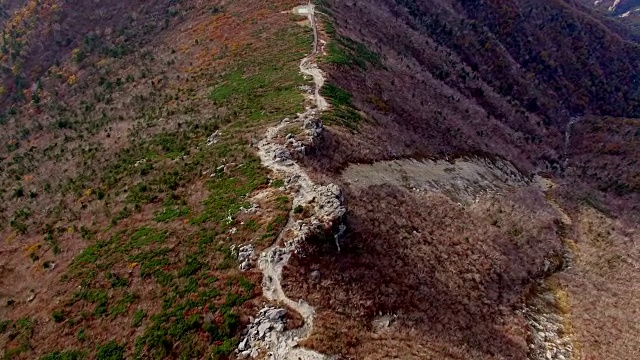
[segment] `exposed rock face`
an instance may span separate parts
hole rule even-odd
[[[516,169],[510,162],[498,159],[490,159],[478,157],[472,157],[449,161],[441,160],[435,161],[426,159],[422,160],[408,159],[376,162],[372,164],[352,164],[342,172],[342,179],[355,188],[365,188],[369,186],[388,184],[399,185],[416,191],[425,192],[434,191],[442,193],[461,203],[470,204],[476,201],[477,197],[483,194],[504,192],[511,187],[527,185],[531,181]]]

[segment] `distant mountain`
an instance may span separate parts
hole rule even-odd
[[[636,0],[597,0],[591,3],[596,9],[608,11],[611,15],[616,16],[625,17],[631,15],[635,12],[637,12],[640,7],[640,1]]]
[[[635,28],[640,27],[640,1],[638,0],[579,0],[588,7],[592,7],[608,16],[616,18],[622,22]]]

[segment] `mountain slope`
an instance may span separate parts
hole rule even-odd
[[[298,2],[265,2],[258,4],[218,1],[87,2],[19,1],[3,3],[10,12],[4,24],[4,60],[0,159],[2,204],[0,208],[0,345],[2,358],[171,358],[228,357],[235,349],[247,321],[265,301],[260,292],[261,273],[256,268],[244,273],[239,268],[237,248],[250,242],[257,252],[272,245],[281,230],[292,201],[277,175],[262,167],[252,144],[255,138],[263,138],[266,125],[301,110],[305,99],[298,87],[308,84],[299,73],[298,62],[309,51],[312,33],[288,13]]]
[[[543,359],[638,358],[638,278],[640,206],[640,49],[637,35],[620,21],[576,1],[324,0],[315,7],[302,1],[55,1],[10,0],[1,2],[2,48],[0,135],[0,354],[7,359],[80,359],[251,358],[316,359]]]
[[[559,2],[546,2],[544,8],[525,3],[504,5],[502,10],[491,2],[452,4],[444,2],[427,5],[413,2],[347,3],[331,6],[340,35],[360,41],[383,58],[388,70],[371,67],[365,76],[361,69],[342,69],[334,75],[335,84],[353,93],[356,104],[384,125],[406,127],[406,131],[388,130],[390,147],[384,150],[387,154],[360,155],[364,150],[348,148],[342,154],[339,146],[337,156],[351,156],[356,162],[372,157],[392,157],[411,152],[437,154],[484,151],[508,158],[518,166],[528,170],[553,166],[562,161],[563,131],[571,117],[586,114],[636,116],[638,112],[638,45],[623,38],[599,21]],[[408,139],[393,139],[403,135]],[[421,141],[427,135],[430,141]]]
[[[638,195],[637,131],[640,48],[630,30],[576,3],[561,1],[433,1],[325,1],[325,66],[330,82],[327,92],[334,108],[325,118],[328,128],[320,145],[303,161],[321,177],[338,178],[345,192],[348,231],[338,250],[330,241],[319,239],[284,272],[288,291],[308,300],[317,308],[319,329],[306,344],[315,349],[354,358],[604,358],[615,353],[615,358],[633,359],[636,342],[621,334],[639,335],[632,320],[639,309],[635,302],[619,303],[616,298],[632,299],[639,294],[636,287],[607,279],[638,276],[629,264],[637,263]],[[593,211],[610,221],[611,231],[593,234]],[[599,255],[611,260],[611,266],[592,260]],[[594,315],[603,310],[608,316]]]

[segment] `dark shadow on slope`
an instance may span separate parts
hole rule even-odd
[[[309,300],[319,313],[332,313],[361,325],[355,327],[369,329],[371,320],[378,314],[398,314],[399,332],[411,329],[422,335],[409,341],[426,347],[447,349],[449,356],[482,359],[504,358],[525,359],[527,352],[523,325],[512,315],[532,278],[540,277],[545,258],[550,258],[561,249],[553,222],[547,218],[532,221],[527,225],[516,208],[500,203],[486,210],[488,215],[469,212],[440,195],[415,195],[399,188],[378,185],[362,191],[347,193],[349,234],[343,243],[342,252],[337,253],[332,239],[314,239],[304,251],[305,257],[293,257],[285,273],[285,291],[293,298],[299,297]],[[366,335],[355,336],[358,340],[338,348],[349,356],[359,358],[376,348]],[[546,206],[542,198],[532,193],[518,199],[531,208],[540,209]],[[323,337],[324,328],[315,329],[316,345],[331,342]],[[322,276],[319,282],[309,281],[309,273],[318,268]],[[513,219],[498,219],[505,209]],[[321,351],[336,350],[319,345]]]

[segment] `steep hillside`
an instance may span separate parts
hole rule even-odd
[[[339,163],[348,158],[358,161],[423,153],[444,155],[461,152],[488,152],[507,158],[526,171],[558,166],[562,160],[564,129],[571,117],[591,114],[635,117],[640,109],[638,66],[640,46],[625,39],[596,19],[560,2],[548,1],[542,6],[518,2],[500,7],[490,2],[461,4],[381,1],[332,4],[329,11],[339,31],[337,36],[358,41],[383,59],[384,67],[368,64],[366,74],[362,66],[342,67],[340,58],[329,57],[327,69],[339,67],[338,71],[330,71],[336,84],[354,95],[353,102],[382,126],[365,134],[375,146],[351,146],[347,143],[327,152]],[[377,147],[379,138],[389,145]]]
[[[338,129],[331,133],[315,158],[308,163],[320,169],[338,170],[351,162],[364,162],[401,157],[454,157],[463,154],[485,154],[506,159],[526,173],[566,174],[567,157],[592,154],[594,144],[574,144],[583,137],[572,137],[571,131],[578,129],[580,134],[617,131],[619,122],[609,117],[612,126],[599,126],[586,131],[582,118],[599,118],[603,115],[633,118],[637,116],[640,92],[639,66],[640,48],[631,34],[579,6],[573,8],[562,2],[547,2],[541,7],[526,3],[498,6],[488,2],[480,4],[435,4],[427,6],[420,3],[388,2],[330,4],[327,33],[331,39],[327,47],[326,68],[334,85],[350,96],[348,102],[366,113],[367,120],[350,127],[359,132],[357,137]],[[611,172],[626,172],[625,178],[619,186],[627,196],[635,198],[637,163],[619,152],[600,176],[609,177]],[[617,146],[633,152],[638,144],[634,126],[621,125],[626,129]],[[361,63],[351,62],[349,56],[364,59]]]
[[[615,299],[637,297],[638,288],[606,279],[638,276],[631,264],[637,263],[637,239],[640,210],[638,153],[640,146],[637,119],[640,115],[640,47],[630,29],[577,3],[561,1],[432,1],[323,1],[325,47],[324,66],[330,80],[324,91],[333,106],[323,117],[328,127],[322,141],[304,161],[322,178],[338,178],[346,194],[348,232],[337,247],[327,239],[312,242],[303,254],[294,258],[285,272],[287,291],[309,300],[318,312],[318,331],[305,343],[315,349],[352,358],[483,358],[536,359],[601,358],[634,359],[637,342],[619,334],[640,335],[633,321],[639,308],[633,300],[624,304]],[[594,235],[592,211],[611,222],[611,230]],[[605,264],[593,260],[599,251],[609,261]],[[601,310],[608,316],[588,315]],[[593,249],[596,242],[608,245]]]

